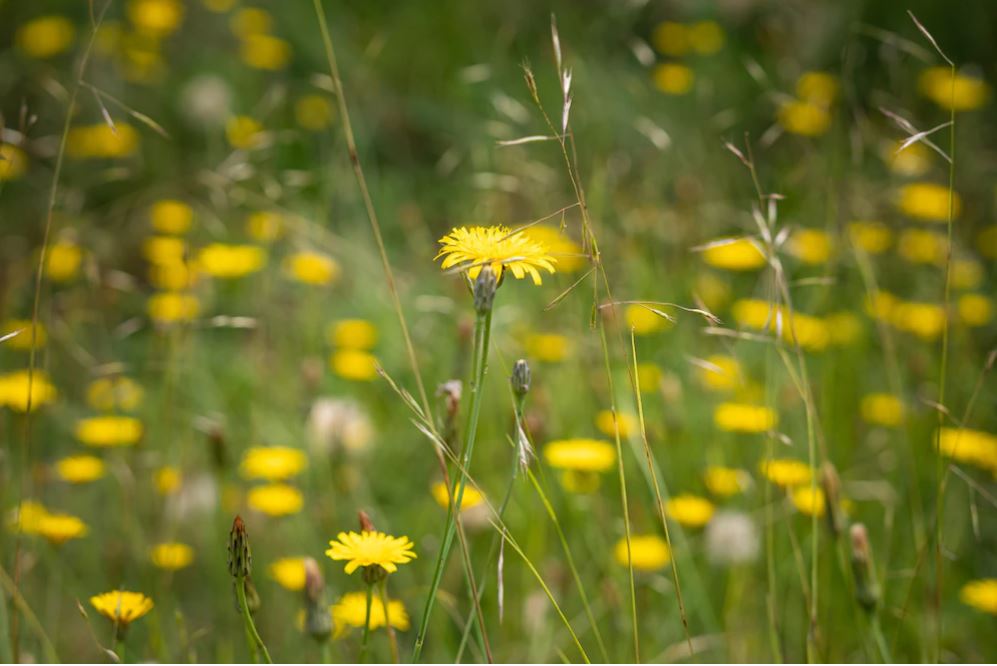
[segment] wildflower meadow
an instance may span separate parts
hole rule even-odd
[[[882,0],[373,1],[287,0],[7,0],[0,14],[0,662],[296,663],[985,662],[997,660],[997,108],[997,6],[992,1]]]

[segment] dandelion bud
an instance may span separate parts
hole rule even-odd
[[[473,299],[475,311],[480,315],[489,313],[492,309],[495,293],[497,289],[497,278],[490,265],[485,265],[480,271],[473,285]]]
[[[251,579],[248,576],[244,581],[244,587],[246,595],[247,606],[251,614],[255,614],[262,606],[262,601]]]
[[[361,531],[364,532],[375,532],[376,530],[374,525],[371,520],[369,516],[366,512],[361,510],[362,511],[358,511],[358,519]]]
[[[243,520],[237,515],[234,520],[229,536],[228,551],[228,565],[231,576],[238,578],[248,578],[251,571],[251,552],[248,537]]]
[[[317,562],[311,558],[304,559],[305,577],[304,593],[305,597],[305,628],[307,633],[317,641],[327,640],[331,633],[331,618],[324,600],[324,581]]]
[[[879,586],[876,578],[871,549],[866,528],[863,523],[856,523],[850,528],[851,546],[852,554],[851,558],[857,601],[865,610],[870,611],[874,610],[879,600]]]
[[[511,378],[511,382],[513,390],[516,396],[521,399],[529,392],[531,383],[531,370],[526,360],[522,359],[515,362]]]
[[[820,480],[825,497],[825,502],[829,527],[835,537],[841,534],[845,524],[845,517],[841,508],[840,491],[840,479],[833,464],[829,462],[824,462],[821,467]]]

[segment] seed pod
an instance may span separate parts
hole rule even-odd
[[[846,517],[841,507],[840,479],[833,464],[827,461],[821,465],[820,481],[825,496],[828,522],[829,528],[836,539],[842,533],[846,523]]]
[[[237,515],[234,520],[229,536],[228,551],[228,565],[230,574],[237,578],[248,578],[251,572],[251,563],[252,559],[249,541],[243,520]]]
[[[314,639],[318,641],[324,641],[328,639],[331,633],[332,626],[330,614],[324,600],[324,581],[317,562],[311,558],[306,558],[304,562],[305,576],[304,594],[305,598],[305,630]]]
[[[531,384],[531,371],[526,359],[519,359],[514,365],[513,371],[510,379],[515,395],[521,399],[529,392]]]
[[[495,273],[489,265],[482,267],[473,285],[473,300],[475,311],[480,315],[489,313],[492,309],[494,298],[497,288],[497,279]]]

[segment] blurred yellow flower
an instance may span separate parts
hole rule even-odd
[[[267,253],[261,248],[254,245],[234,245],[218,243],[213,243],[199,250],[196,262],[199,269],[205,273],[217,278],[228,279],[238,279],[261,270],[265,266],[267,259]]]
[[[801,513],[810,516],[815,515],[820,518],[824,515],[826,506],[825,494],[822,488],[818,486],[813,488],[808,485],[804,485],[793,489],[790,493],[790,499],[795,508]]]
[[[889,227],[881,222],[875,221],[856,221],[848,224],[847,231],[852,243],[869,254],[876,255],[885,252],[893,242],[893,234]]]
[[[196,296],[185,293],[168,291],[155,294],[149,297],[147,304],[147,311],[151,319],[158,323],[168,324],[183,321],[189,321],[195,318],[200,312],[200,303]]]
[[[904,403],[895,395],[884,393],[872,393],[862,397],[860,404],[860,412],[863,420],[869,423],[893,428],[900,427],[903,423],[905,415]]]
[[[79,272],[83,256],[82,250],[76,243],[66,240],[60,240],[51,245],[47,251],[45,259],[45,274],[48,279],[54,282],[67,282],[75,278]]]
[[[771,409],[765,406],[728,402],[717,405],[714,411],[714,422],[717,428],[729,432],[752,433],[762,433],[773,429],[778,423],[777,414]]]
[[[961,321],[967,326],[976,327],[984,326],[992,320],[994,315],[994,304],[992,299],[981,294],[971,293],[961,295],[957,302],[957,310]]]
[[[617,429],[621,438],[626,438],[637,432],[639,428],[639,424],[636,418],[630,414],[617,412],[615,415],[611,410],[600,410],[595,417],[595,424],[597,429],[608,437],[615,437]]]
[[[271,30],[273,21],[271,15],[266,11],[262,9],[254,7],[247,7],[239,10],[230,19],[229,24],[232,31],[235,35],[243,39],[256,34],[263,34],[267,33]]]
[[[714,391],[730,391],[736,389],[744,383],[744,373],[741,365],[736,358],[725,355],[711,355],[705,359],[705,364],[696,364],[696,372],[699,379],[707,389]]]
[[[793,100],[784,103],[780,106],[777,116],[779,124],[787,131],[793,134],[810,137],[814,137],[822,135],[830,129],[831,121],[831,114],[825,107],[808,101]]]
[[[664,376],[660,367],[653,363],[639,363],[636,368],[637,376],[637,382],[639,390],[644,393],[652,393],[658,391]]]
[[[198,283],[198,275],[193,265],[184,261],[166,261],[152,264],[149,268],[148,276],[151,285],[162,291],[180,291],[191,288]]]
[[[295,487],[281,483],[271,483],[251,488],[247,495],[247,503],[250,508],[270,516],[275,517],[290,515],[298,512],[303,508],[304,500],[302,493]]]
[[[89,384],[86,394],[88,404],[95,409],[102,411],[112,411],[116,410],[131,411],[137,408],[143,398],[143,391],[140,385],[129,377],[118,375],[113,375],[96,379]]]
[[[75,27],[66,17],[55,15],[47,15],[28,21],[19,27],[14,36],[14,41],[21,52],[30,57],[40,59],[48,58],[64,52],[71,46],[75,38]]]
[[[688,40],[690,45],[694,51],[702,55],[710,55],[719,51],[723,47],[725,40],[725,35],[721,26],[713,20],[704,20],[692,24],[688,30]]]
[[[351,628],[363,628],[366,624],[368,614],[367,601],[367,596],[365,592],[351,592],[344,595],[334,604],[330,608],[334,629],[334,638],[339,638],[346,634]],[[398,600],[388,600],[387,618],[392,628],[401,631],[407,631],[410,626],[410,620],[402,602]],[[385,611],[383,602],[379,595],[372,595],[369,613],[369,627],[372,631],[385,626]]]
[[[38,534],[43,519],[50,514],[47,509],[40,503],[32,500],[22,500],[18,506],[11,514],[9,518],[9,526],[11,530],[20,532],[24,534]]]
[[[787,246],[789,253],[804,263],[810,265],[818,265],[826,263],[834,251],[834,242],[830,235],[824,230],[803,228],[795,230],[789,238]]]
[[[164,199],[156,201],[150,208],[149,213],[151,223],[156,232],[166,234],[181,235],[188,232],[192,224],[194,213],[190,205],[176,199]]]
[[[997,615],[997,578],[984,579],[974,580],[967,583],[960,589],[960,599],[963,603],[976,609],[993,615]]]
[[[736,322],[743,326],[760,330],[766,328],[770,331],[779,333],[782,340],[792,343],[798,343],[802,348],[812,351],[821,351],[827,346],[830,336],[826,322],[816,317],[793,311],[791,317],[787,308],[778,306],[766,301],[755,299],[743,299],[733,303],[732,313]]]
[[[958,462],[969,464],[991,472],[997,475],[997,436],[984,431],[965,428],[951,428],[945,427],[938,431],[935,445],[941,454]]]
[[[945,222],[948,218],[950,203],[950,194],[947,186],[929,182],[914,182],[900,188],[897,199],[897,205],[900,211],[908,216],[922,221],[939,222]],[[951,204],[953,220],[959,216],[961,209],[961,199],[958,193],[952,192]]]
[[[202,0],[203,5],[210,11],[216,13],[226,13],[236,6],[237,0]]]
[[[490,265],[497,278],[501,278],[505,269],[509,270],[515,278],[522,279],[529,275],[536,286],[543,282],[538,268],[553,274],[558,260],[551,256],[546,244],[534,240],[523,231],[513,231],[504,226],[475,226],[454,228],[438,241],[441,247],[435,259],[443,258],[441,269],[459,268],[467,271],[468,278],[475,280],[484,264]]]
[[[944,109],[953,109],[957,111],[968,111],[978,109],[987,103],[990,95],[989,87],[983,79],[958,73],[953,74],[949,67],[931,67],[922,72],[919,78],[918,85],[920,93]]]
[[[980,263],[974,259],[959,258],[953,260],[951,267],[951,284],[953,288],[963,290],[974,289],[980,286],[984,278],[984,270]]]
[[[702,299],[703,304],[712,311],[716,311],[722,308],[728,301],[730,297],[730,286],[725,280],[710,272],[704,272],[697,276],[695,282],[695,295]]]
[[[357,381],[373,381],[377,376],[377,358],[368,352],[351,349],[340,349],[333,352],[330,362],[333,372],[342,378]]]
[[[304,251],[293,254],[286,259],[285,269],[289,276],[301,283],[318,286],[325,286],[337,280],[341,272],[340,266],[332,257],[313,251]]]
[[[877,291],[866,298],[865,308],[866,312],[872,317],[880,320],[889,321],[900,300],[899,298],[889,292]]]
[[[825,319],[826,326],[830,344],[842,346],[852,344],[861,338],[864,328],[861,319],[852,311],[845,310],[829,314]]]
[[[892,142],[885,145],[883,152],[883,158],[893,172],[905,177],[915,177],[923,175],[931,168],[932,154],[930,149],[920,142],[915,142],[900,150],[902,142]]]
[[[18,179],[27,171],[28,161],[26,153],[20,148],[8,143],[0,143],[0,182]]]
[[[769,459],[760,462],[759,469],[762,475],[771,482],[781,487],[788,488],[810,483],[812,475],[812,470],[810,466],[801,461],[793,459]]]
[[[796,83],[796,93],[799,99],[826,107],[833,103],[838,93],[839,87],[837,79],[829,73],[820,71],[808,71],[801,75]]]
[[[526,336],[524,346],[526,353],[530,358],[538,361],[554,363],[563,361],[569,357],[573,351],[574,346],[572,340],[566,336],[554,333],[533,333]]]
[[[376,345],[378,338],[378,330],[372,322],[364,319],[344,319],[331,324],[328,331],[328,337],[332,345],[343,349],[362,350],[369,350]]]
[[[117,625],[126,626],[145,615],[153,608],[154,604],[152,600],[141,593],[119,590],[118,590],[91,597],[90,601],[94,608]]]
[[[55,465],[57,475],[65,482],[76,484],[80,484],[92,482],[101,478],[105,475],[105,465],[101,459],[90,455],[73,455],[58,460]]]
[[[267,243],[272,242],[282,235],[283,231],[284,223],[282,216],[278,213],[270,211],[258,211],[247,216],[246,221],[246,232],[255,240],[262,243]]]
[[[6,320],[0,327],[0,338],[7,335],[17,332],[17,334],[0,343],[3,347],[20,351],[29,351],[33,347],[37,349],[44,347],[47,342],[47,330],[41,322],[33,325],[31,320],[26,319]]]
[[[302,450],[284,446],[262,446],[249,448],[244,454],[240,466],[240,472],[245,479],[261,479],[269,481],[283,481],[299,474],[307,467],[308,461],[306,454]]]
[[[170,236],[158,236],[154,235],[145,239],[142,246],[142,254],[147,261],[155,265],[183,263],[185,256],[187,245],[183,239]]]
[[[37,533],[53,544],[60,545],[67,541],[85,536],[88,532],[88,526],[79,518],[70,514],[52,513],[47,513],[41,517],[37,527]]]
[[[742,492],[747,486],[750,478],[746,471],[740,469],[720,466],[708,466],[704,472],[704,482],[709,492],[718,497],[728,497]]]
[[[157,492],[161,495],[169,495],[175,493],[180,487],[182,479],[180,470],[174,466],[165,466],[158,469],[154,475],[154,484]]]
[[[295,100],[294,111],[295,119],[298,125],[304,129],[311,131],[319,131],[329,126],[335,116],[335,109],[327,95],[315,94],[306,94]]]
[[[290,591],[299,591],[303,589],[306,581],[305,558],[301,557],[285,557],[275,561],[269,566],[268,570],[271,577],[281,586]]]
[[[173,571],[188,567],[194,561],[194,552],[193,548],[186,544],[177,542],[167,542],[154,545],[150,550],[150,559],[157,568]]]
[[[66,152],[68,157],[76,159],[99,159],[125,157],[135,153],[138,147],[139,136],[136,130],[130,125],[115,120],[115,125],[113,129],[104,123],[87,126],[78,126],[71,129],[67,135]]]
[[[468,484],[465,487],[461,502],[461,512],[466,511],[482,504],[484,500],[484,495],[476,488]],[[431,488],[431,493],[435,501],[444,509],[449,509],[449,492],[445,483],[441,482],[436,482]]]
[[[159,38],[167,36],[176,31],[183,19],[184,13],[183,4],[177,0],[129,0],[126,9],[128,18],[138,31],[149,36]]]
[[[628,304],[624,311],[624,317],[628,328],[633,330],[635,335],[648,335],[668,329],[673,325],[671,321],[654,311],[659,309],[652,305]]]
[[[694,528],[699,528],[707,524],[714,514],[715,508],[712,502],[705,498],[689,494],[683,494],[672,497],[666,501],[664,507],[666,515],[685,527]]]
[[[658,52],[664,55],[678,57],[687,53],[689,49],[689,30],[684,24],[671,21],[666,21],[657,25],[652,32],[651,39],[653,45]]]
[[[574,273],[585,267],[588,262],[588,258],[582,254],[582,248],[564,231],[543,225],[534,225],[524,230],[525,234],[534,241],[545,246],[552,257],[556,258],[558,272],[567,273]]]
[[[363,531],[359,533],[352,531],[348,533],[340,532],[335,540],[329,542],[330,548],[324,552],[332,561],[346,561],[345,573],[350,575],[360,567],[379,567],[388,573],[396,573],[398,564],[405,564],[418,557],[408,536],[396,537],[377,531]]]
[[[733,271],[749,271],[758,269],[766,264],[766,259],[759,244],[751,238],[744,237],[740,238],[723,238],[711,242],[702,251],[703,260],[708,264],[716,268]]]
[[[100,416],[82,419],[77,422],[75,429],[75,437],[86,445],[96,447],[108,447],[127,446],[135,444],[143,436],[143,427],[141,421],[133,417],[121,416]]]
[[[977,247],[981,255],[990,259],[997,259],[997,224],[983,228],[977,236]]]
[[[657,65],[652,72],[652,79],[656,88],[667,95],[680,96],[690,93],[695,82],[695,76],[692,69],[685,65],[677,63],[670,62]]]
[[[947,252],[948,243],[945,235],[932,231],[917,229],[905,229],[899,236],[897,251],[902,258],[911,263],[940,265],[944,263]]]
[[[45,405],[55,401],[58,394],[55,388],[44,371],[36,370],[29,379],[29,373],[26,369],[0,375],[0,406],[6,406],[18,412],[26,412],[29,408],[33,411]]]
[[[615,449],[612,445],[604,441],[584,438],[556,440],[547,444],[544,448],[543,454],[546,461],[550,466],[560,469],[587,472],[604,472],[611,469],[616,460]]]
[[[647,572],[657,571],[665,567],[671,559],[671,551],[666,541],[657,535],[630,535],[629,558],[626,537],[622,538],[614,545],[614,559],[621,566],[627,567],[631,562],[634,569]]]
[[[234,116],[227,121],[225,130],[227,139],[229,143],[233,148],[246,150],[257,146],[262,141],[263,135],[263,128],[261,124],[253,118],[246,116]]]
[[[270,71],[277,71],[286,67],[291,57],[291,47],[287,41],[271,35],[257,33],[246,35],[241,42],[240,55],[243,62],[251,68]]]
[[[945,326],[946,316],[945,310],[942,305],[931,303],[902,301],[892,309],[890,317],[892,323],[897,329],[911,333],[927,341],[937,339],[941,334]]]

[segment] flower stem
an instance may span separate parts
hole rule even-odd
[[[387,592],[387,580],[386,578],[380,582],[379,591],[382,602],[384,621],[389,640],[389,644],[393,663],[399,663],[399,652],[397,638],[389,617],[389,600]]]
[[[428,627],[429,621],[441,581],[444,567],[453,541],[457,518],[460,512],[466,483],[466,472],[470,463],[476,437],[481,405],[482,387],[487,361],[492,313],[491,309],[485,312],[477,314],[475,325],[471,393],[471,399],[460,460],[460,466],[452,493],[453,503],[448,512],[445,534],[436,562],[429,595],[425,605],[418,635],[415,642],[412,657],[413,662],[419,662]],[[485,630],[483,624],[480,628],[483,635]]]
[[[370,629],[371,611],[373,591],[373,585],[368,583],[366,593],[366,603],[364,629],[362,637],[361,650],[359,658],[359,663],[366,663],[367,654]]]
[[[250,611],[248,605],[245,588],[246,581],[244,576],[238,576],[236,580],[236,591],[239,604],[247,634],[250,639],[250,648],[258,648],[263,655],[267,663],[271,664],[273,663],[266,646],[257,631]]]
[[[124,632],[121,627],[116,627],[115,631],[114,652],[122,664],[127,663],[126,652],[125,654]]]

